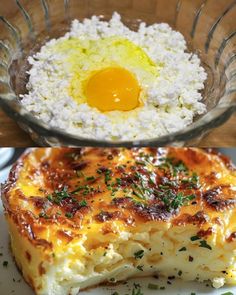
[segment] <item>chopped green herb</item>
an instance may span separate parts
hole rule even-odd
[[[86,177],[86,181],[94,181],[96,178],[93,176],[89,176],[91,177]]]
[[[137,183],[133,183],[132,186],[133,190],[133,194],[142,199],[147,200],[145,199],[150,199],[153,195],[153,189],[149,188],[148,185],[148,181],[141,173],[137,172],[136,171],[134,175],[136,179],[135,182]],[[138,184],[137,182],[138,180]]]
[[[194,172],[191,177],[186,179],[182,179],[181,182],[182,184],[186,184],[189,186],[186,186],[190,189],[197,188],[199,187],[199,176]]]
[[[116,184],[118,185],[122,185],[122,179],[120,178],[116,178]]]
[[[108,184],[108,183],[111,179],[111,175],[112,171],[108,169],[105,171],[105,183]]]
[[[141,202],[137,201],[134,199],[132,199],[132,202],[137,206],[141,206],[145,207],[145,205]]]
[[[86,185],[84,188],[83,195],[87,195],[93,192],[94,192],[95,189],[93,187]]]
[[[231,292],[225,292],[227,293],[223,293],[220,295],[235,295]]]
[[[163,190],[168,190],[170,188],[169,185],[161,185],[160,183],[159,188]]]
[[[41,212],[40,214],[39,212],[39,217],[42,218],[46,219],[50,219],[50,215],[49,217],[45,212]]]
[[[107,252],[104,252],[103,256],[105,257],[107,254]]]
[[[159,197],[162,200],[169,211],[174,210],[172,209],[176,210],[180,207],[184,205],[195,198],[195,195],[189,195],[185,196],[182,192],[180,192],[176,194],[174,190],[170,189],[162,189],[162,191],[160,192],[158,192]]]
[[[134,189],[133,191],[133,195],[134,195],[139,198],[141,199],[145,199],[145,198],[142,193],[139,193],[136,189],[136,188],[139,189],[136,185],[133,185]]]
[[[134,282],[134,286],[132,290],[132,295],[145,295],[142,293],[141,286],[139,284],[135,284]]]
[[[192,292],[191,295],[195,295],[197,294]]]
[[[193,236],[189,239],[192,241],[200,240],[200,237],[196,236]]]
[[[65,217],[70,218],[74,217],[73,216],[73,214],[69,212],[67,212],[66,214],[65,212]]]
[[[182,275],[182,271],[180,270],[179,269],[178,275],[181,276]]]
[[[142,265],[138,265],[137,268],[138,270],[143,271],[143,267],[145,266]]]
[[[199,247],[208,248],[206,249],[212,250],[212,247],[206,243],[208,242],[204,240],[203,240],[201,241],[200,242],[200,243]]]
[[[111,195],[112,197],[115,196],[115,195],[118,190],[117,188],[112,188],[112,192]]]
[[[8,261],[3,261],[3,266],[6,267],[8,266]]]
[[[149,283],[148,285],[148,289],[154,290],[158,290],[159,288],[159,286],[155,284]]]
[[[66,186],[64,187],[63,187],[61,191],[55,190],[56,191],[51,194],[52,195],[47,196],[48,200],[54,203],[59,205],[63,199],[70,198],[70,195]]]
[[[167,289],[163,286],[159,288],[161,289],[159,290],[163,290]]]
[[[184,196],[182,192],[181,192],[179,193],[178,193],[172,201],[170,205],[170,207],[176,210],[177,209],[183,205],[187,202],[194,199],[195,197],[195,195],[192,195]]]
[[[162,163],[159,165],[158,166],[159,168],[165,170],[163,171],[168,171],[170,172],[172,176],[176,176],[180,173],[184,173],[186,176],[188,173],[188,169],[185,164],[181,161],[175,162],[175,159],[171,158],[164,158],[160,159]]]
[[[134,253],[135,259],[141,259],[144,255],[144,250],[140,250]]]
[[[87,201],[85,200],[81,200],[83,201],[79,202],[79,205],[82,207],[86,207],[87,205]]]
[[[138,192],[134,190],[133,191],[133,195],[139,198],[140,199],[144,199],[143,195]]]
[[[186,247],[181,247],[183,248],[179,249],[179,252],[186,251],[187,250]]]
[[[71,192],[71,194],[75,194],[81,191],[86,187],[84,186],[79,186],[79,187],[75,189],[75,190]]]
[[[50,202],[53,202],[53,198],[52,195],[48,195],[47,198]]]

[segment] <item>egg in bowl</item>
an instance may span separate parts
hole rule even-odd
[[[82,22],[75,20],[72,24],[71,30],[65,36],[58,39],[54,39],[45,44],[37,54],[29,58],[29,62],[32,66],[29,72],[28,93],[21,96],[21,103],[38,118],[49,125],[83,137],[107,140],[137,140],[154,138],[183,129],[188,125],[192,123],[195,116],[206,111],[205,105],[201,102],[202,96],[200,92],[204,87],[206,74],[197,55],[186,52],[187,48],[184,38],[180,33],[173,30],[166,24],[156,24],[148,26],[144,23],[140,24],[138,31],[133,31],[123,24],[119,15],[115,13],[109,22],[103,21],[95,16]]]
[[[158,75],[158,66],[154,64],[145,52],[139,47],[128,40],[114,36],[114,37],[97,40],[83,42],[78,39],[72,39],[61,42],[56,50],[65,52],[69,55],[68,62],[70,64],[71,70],[75,73],[70,83],[69,92],[71,97],[80,104],[85,103],[101,112],[124,111],[131,111],[143,105],[146,98],[145,91],[145,87],[156,79]]]

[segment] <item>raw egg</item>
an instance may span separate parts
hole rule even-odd
[[[81,40],[75,39],[63,40],[57,46],[59,53],[68,54],[68,65],[71,77],[70,84],[68,88],[69,96],[73,98],[78,104],[86,104],[89,106],[109,115],[109,112],[117,111],[125,115],[129,112],[137,109],[145,104],[146,98],[145,89],[155,81],[159,75],[159,66],[154,63],[142,48],[138,46],[129,40],[116,36],[97,40]]]
[[[127,70],[123,68],[115,67],[113,68],[107,68],[97,72],[89,79],[85,88],[85,95],[87,99],[88,104],[92,107],[94,107],[103,112],[110,111],[129,111],[134,109],[139,106],[139,102],[140,88],[137,80],[135,76]]]

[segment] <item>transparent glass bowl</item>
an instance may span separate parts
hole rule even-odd
[[[20,0],[5,2],[0,9],[0,59],[0,104],[7,114],[17,121],[20,126],[40,145],[61,146],[154,146],[177,145],[195,145],[212,129],[224,123],[236,109],[236,18],[236,2],[232,0],[217,1],[213,0],[110,0]],[[18,95],[26,92],[25,86],[28,78],[26,72],[29,68],[27,57],[37,51],[47,41],[51,38],[56,38],[65,34],[69,29],[71,21],[76,18],[82,20],[93,15],[99,15],[104,19],[109,20],[114,11],[120,12],[125,23],[131,28],[135,30],[140,22],[144,21],[148,24],[166,22],[185,36],[190,50],[199,54],[203,65],[208,74],[208,78],[203,95],[208,110],[206,114],[195,119],[194,123],[182,131],[162,137],[141,141],[120,142],[102,141],[87,139],[72,135],[57,129],[51,128],[27,112],[21,104]]]

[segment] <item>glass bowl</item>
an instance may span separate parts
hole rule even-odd
[[[23,129],[28,132],[34,141],[43,146],[125,146],[129,147],[136,146],[195,145],[212,129],[224,123],[236,109],[236,52],[235,48],[236,42],[236,2],[232,0],[217,1],[213,0],[98,0],[26,0],[16,1],[10,0],[1,5],[0,12],[0,105],[9,116],[16,120]],[[47,41],[52,38],[56,38],[65,34],[69,29],[72,20],[76,18],[81,20],[92,15],[97,15],[106,20],[110,19],[114,11],[120,12],[125,23],[135,31],[142,20],[149,24],[166,22],[184,35],[188,43],[189,50],[196,52],[200,55],[203,65],[208,74],[208,78],[203,93],[204,101],[207,106],[207,113],[196,118],[194,123],[179,132],[160,137],[142,141],[119,142],[103,141],[92,139],[87,139],[69,134],[61,130],[52,128],[37,119],[22,107],[18,95],[26,92],[27,76],[26,72],[29,68],[27,57],[37,51]]]

